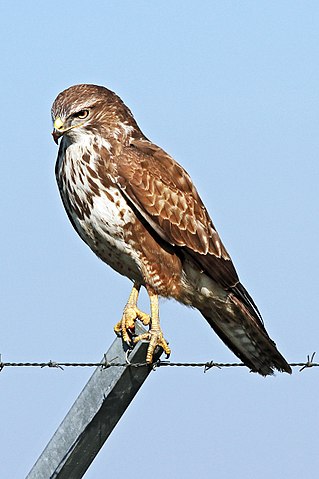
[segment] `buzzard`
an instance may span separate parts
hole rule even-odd
[[[115,93],[104,87],[88,84],[81,84],[70,87],[58,95],[52,106],[53,136],[56,144],[61,137],[55,171],[61,198],[70,221],[81,238],[100,259],[133,282],[133,287],[121,319],[115,326],[115,331],[126,343],[149,340],[146,361],[151,364],[155,348],[160,345],[168,357],[170,350],[160,327],[158,297],[173,298],[181,303],[198,309],[221,339],[251,370],[264,376],[273,374],[274,369],[291,373],[291,369],[267,333],[257,306],[239,279],[233,264],[188,173],[166,152],[147,139],[138,126],[130,110]],[[136,306],[141,285],[145,287],[150,299],[150,316]],[[146,334],[134,337],[134,325],[137,318],[150,327]]]

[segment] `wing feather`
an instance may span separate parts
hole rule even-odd
[[[167,235],[166,240],[179,246],[186,246],[201,254],[213,254],[218,257],[230,259],[191,180],[185,170],[160,148],[145,140],[135,140],[124,151],[118,162],[119,183],[122,189],[144,216],[151,216],[162,230],[163,234]]]
[[[166,241],[173,245],[183,247],[200,255],[212,256],[227,264],[226,270],[230,276],[226,284],[230,286],[237,282],[238,278],[229,256],[223,244],[195,187],[186,171],[166,153],[160,148],[146,140],[134,140],[129,147],[126,147],[118,162],[118,179],[121,188],[124,193],[144,217],[150,222]]]

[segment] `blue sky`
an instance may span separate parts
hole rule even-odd
[[[88,82],[105,85],[119,94],[133,112],[143,132],[172,155],[190,172],[244,283],[261,310],[269,332],[288,361],[301,361],[319,347],[319,330],[316,306],[318,291],[318,164],[319,6],[317,1],[113,1],[23,2],[3,0],[0,5],[1,83],[1,271],[1,321],[0,350],[3,361],[98,361],[113,340],[113,325],[119,318],[130,289],[130,283],[99,261],[73,231],[61,205],[53,173],[57,149],[51,138],[50,107],[57,93],[72,84]],[[174,477],[211,479],[288,477],[310,479],[318,472],[318,369],[263,379],[245,369],[213,370],[204,375],[201,370],[164,368],[151,375],[84,477],[88,479],[129,474],[131,479]],[[93,371],[74,368],[66,370],[7,368],[0,373],[0,478],[18,479],[26,475]],[[162,326],[172,348],[172,361],[234,361],[232,353],[222,344],[198,312],[167,301],[161,304]],[[149,305],[144,293],[140,303],[145,310]]]

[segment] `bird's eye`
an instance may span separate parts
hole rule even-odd
[[[89,111],[88,109],[84,109],[82,110],[81,110],[73,115],[75,117],[80,119],[84,119],[89,115]]]

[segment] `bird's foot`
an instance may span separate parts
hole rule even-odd
[[[137,303],[140,287],[139,283],[134,283],[130,296],[124,310],[121,320],[115,325],[114,330],[117,335],[122,337],[123,341],[129,345],[134,344],[141,340],[145,340],[149,341],[146,358],[146,363],[152,363],[154,353],[157,347],[161,347],[169,358],[171,351],[166,340],[164,339],[160,324],[159,318],[158,295],[149,289],[148,292],[150,298],[151,312],[151,316],[138,309]],[[134,337],[135,331],[135,324],[136,320],[140,320],[145,326],[149,325],[149,332]]]
[[[164,337],[161,329],[156,327],[156,328],[151,327],[149,332],[136,336],[133,340],[134,344],[141,340],[145,340],[149,341],[149,344],[146,357],[146,362],[151,364],[153,361],[153,356],[156,348],[161,347],[164,351],[168,359],[171,353],[171,349],[169,347],[167,342]]]
[[[135,324],[136,320],[141,320],[145,326],[150,324],[151,320],[149,315],[139,310],[137,306],[133,304],[128,303],[125,308],[121,319],[114,327],[114,331],[118,336],[122,336],[123,341],[127,343],[127,344],[131,344],[135,329]]]

